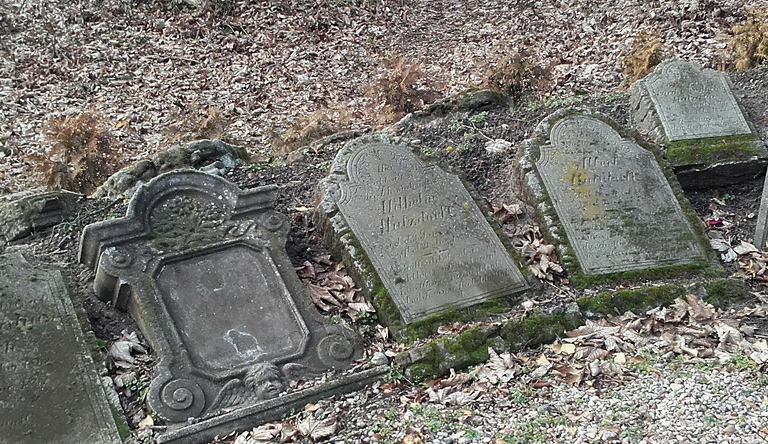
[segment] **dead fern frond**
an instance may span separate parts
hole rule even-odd
[[[483,75],[483,87],[508,95],[517,101],[528,95],[547,91],[551,87],[552,79],[551,70],[544,66],[531,61],[529,53],[523,49],[508,50],[508,48],[504,47],[497,50],[498,56],[495,61],[490,62]]]
[[[737,25],[733,27],[733,38],[728,46],[732,63],[732,67],[738,70],[744,70],[756,67],[760,65],[768,62],[768,10],[753,13],[753,16],[748,18],[744,25]]]
[[[623,73],[628,76],[628,82],[632,83],[650,74],[659,63],[663,60],[662,45],[661,38],[657,35],[652,33],[642,32],[635,37],[634,43],[629,53],[625,57],[623,61]]]
[[[98,116],[92,112],[86,112],[79,115],[53,119],[46,124],[47,140],[52,144],[48,154],[32,156],[37,174],[48,188],[63,189],[82,193],[87,195],[91,193],[117,170],[119,155],[115,140],[111,135],[109,121]]]
[[[163,130],[167,145],[173,145],[199,139],[225,139],[225,134],[229,123],[224,116],[223,112],[217,107],[213,106],[203,108],[198,105],[191,105],[172,115],[170,119],[171,123],[166,126]]]
[[[271,137],[271,143],[273,152],[278,155],[286,154],[309,144],[324,137],[344,130],[349,129],[354,119],[354,115],[349,109],[343,108],[321,108],[310,115],[297,121],[292,125],[282,134],[273,133]]]
[[[420,64],[405,57],[392,54],[382,62],[384,70],[373,84],[366,88],[366,92],[372,101],[369,111],[375,114],[375,120],[381,124],[391,123],[400,119],[406,115],[419,109],[437,99],[439,95],[432,82],[428,81],[426,74]]]

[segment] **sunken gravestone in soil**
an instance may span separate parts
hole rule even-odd
[[[386,140],[370,137],[349,142],[337,155],[329,177],[322,182],[324,197],[319,212],[334,225],[333,235],[354,249],[349,238],[344,236],[351,232],[364,251],[403,319],[408,324],[451,310],[470,306],[499,296],[516,294],[526,289],[528,285],[507,251],[460,180],[436,166],[426,166],[406,147],[389,144]]]
[[[709,69],[702,69],[696,64],[678,59],[672,59],[660,64],[652,74],[634,84],[631,91],[632,122],[642,133],[660,143],[667,145],[667,155],[683,188],[702,188],[732,184],[757,177],[763,171],[768,160],[768,154],[763,143],[759,141],[731,91],[731,84],[726,74]]]
[[[596,116],[590,116],[574,110],[565,110],[544,120],[537,130],[540,138],[529,143],[528,164],[534,163],[541,183],[533,172],[528,173],[529,184],[539,197],[548,196],[583,273],[587,275],[599,275],[620,272],[642,270],[663,266],[692,264],[706,262],[706,255],[679,204],[653,153],[630,139],[624,139],[607,123]],[[557,227],[550,223],[550,231],[557,235]]]
[[[0,350],[2,354],[0,365],[0,444],[90,443],[116,444],[121,442],[105,396],[60,272],[30,264],[19,251],[0,254]]]
[[[125,217],[91,224],[85,228],[82,239],[80,261],[96,269],[94,288],[102,300],[130,311],[157,352],[158,361],[148,394],[148,405],[160,418],[173,423],[195,423],[166,433],[159,442],[199,442],[231,429],[249,427],[280,414],[313,396],[323,395],[323,390],[280,396],[289,380],[317,376],[332,368],[344,369],[363,354],[356,336],[350,329],[328,323],[305,294],[285,251],[288,221],[272,209],[278,188],[272,186],[243,191],[220,177],[192,171],[176,171],[159,176],[135,192]],[[352,385],[356,380],[327,384],[326,390]],[[359,379],[370,375],[354,375]]]

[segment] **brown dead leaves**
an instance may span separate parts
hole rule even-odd
[[[336,263],[331,260],[329,255],[324,255],[305,262],[303,266],[297,270],[297,274],[301,279],[307,293],[318,308],[325,312],[339,311],[345,313],[354,321],[358,320],[370,313],[374,313],[375,309],[369,302],[365,300],[353,280],[348,274],[343,263]]]
[[[265,424],[250,431],[239,434],[232,444],[252,444],[272,442],[289,443],[304,442],[307,438],[313,441],[319,441],[334,435],[338,428],[338,419],[334,416],[323,418],[316,414],[317,410],[313,404],[308,404],[303,412],[285,422]]]
[[[585,383],[591,386],[599,378],[620,379],[631,376],[628,366],[646,363],[641,350],[651,350],[663,356],[684,355],[694,359],[718,358],[724,363],[737,354],[745,354],[758,364],[764,364],[768,358],[768,345],[765,340],[754,337],[755,329],[742,320],[750,316],[763,316],[768,308],[768,304],[762,304],[727,317],[694,295],[690,294],[684,299],[678,298],[672,306],[653,310],[644,316],[637,316],[631,313],[605,320],[591,321],[575,330],[566,332],[566,338],[547,347],[552,352],[539,358],[537,371],[542,375],[550,374],[569,384],[578,385]]]
[[[535,276],[540,279],[552,282],[556,278],[563,283],[567,283],[563,278],[565,273],[564,268],[560,265],[555,246],[547,243],[544,239],[538,227],[530,225],[526,225],[523,227],[519,227],[512,236],[513,244],[523,256],[529,271]]]

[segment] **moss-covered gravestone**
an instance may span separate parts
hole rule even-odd
[[[425,320],[431,316],[474,305],[497,297],[519,293],[528,287],[516,264],[460,180],[436,166],[426,166],[406,147],[371,138],[363,138],[348,143],[337,155],[328,178],[321,184],[324,197],[319,211],[330,226],[329,236],[345,248],[347,259],[353,262],[364,282],[379,282],[380,286],[367,289],[385,322],[396,331],[399,318],[406,324]]]
[[[668,148],[666,154],[683,188],[703,188],[727,185],[756,177],[762,173],[768,160],[768,152],[747,120],[731,90],[731,84],[726,74],[709,69],[704,69],[693,63],[678,59],[671,59],[660,64],[653,73],[635,83],[631,90],[631,117],[633,125],[642,133]]]
[[[96,269],[95,290],[103,300],[130,311],[157,354],[158,360],[147,397],[150,409],[173,426],[158,440],[163,443],[202,443],[235,429],[252,427],[326,395],[353,390],[386,370],[372,369],[310,389],[284,394],[290,380],[312,378],[333,368],[344,369],[363,354],[355,333],[322,317],[301,286],[284,248],[289,227],[286,218],[272,209],[278,188],[268,187],[245,191],[219,177],[193,171],[176,171],[159,176],[136,191],[123,218],[99,222],[85,227],[81,243],[80,261]]]
[[[115,444],[121,443],[112,414],[60,272],[32,264],[19,252],[0,254],[0,444],[48,444],[71,443]]]
[[[708,259],[701,238],[693,229],[653,152],[641,146],[633,139],[623,138],[604,117],[577,110],[563,110],[542,122],[537,129],[537,137],[529,142],[525,164],[529,170],[527,177],[537,198],[551,234],[560,243],[563,261],[577,277],[641,271],[671,266],[706,266]]]

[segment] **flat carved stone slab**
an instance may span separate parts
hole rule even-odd
[[[591,275],[646,269],[660,266],[688,264],[705,261],[705,255],[685,217],[676,198],[653,154],[629,139],[624,139],[609,125],[595,118],[581,115],[572,115],[561,119],[552,125],[548,144],[540,147],[540,158],[534,163],[584,273]]]
[[[514,262],[459,179],[435,166],[426,167],[407,148],[386,144],[369,144],[355,151],[346,161],[347,180],[340,181],[341,197],[337,203],[340,212],[362,246],[407,324],[444,311],[473,305],[495,297],[514,294],[527,289],[527,284]]]
[[[289,227],[285,217],[272,210],[277,191],[276,186],[244,191],[219,177],[193,171],[176,171],[159,176],[134,193],[125,217],[89,225],[84,229],[80,261],[96,269],[95,289],[102,299],[130,311],[157,352],[159,360],[148,394],[149,407],[168,422],[179,422],[241,408],[275,398],[286,388],[288,380],[319,375],[331,368],[344,369],[363,352],[352,330],[330,323],[319,313],[303,290],[285,251],[285,240]]]
[[[645,88],[663,128],[663,141],[671,141],[751,134],[751,130],[731,90],[729,82],[725,74],[709,69],[701,69],[698,65],[679,59],[673,59],[658,66],[654,72],[637,83]],[[642,128],[653,123],[642,123],[644,118],[651,118],[648,113],[633,113],[633,120]]]
[[[0,352],[0,444],[38,444],[71,443],[116,444],[121,442],[104,393],[84,339],[60,272],[32,265],[18,252],[0,255]]]

